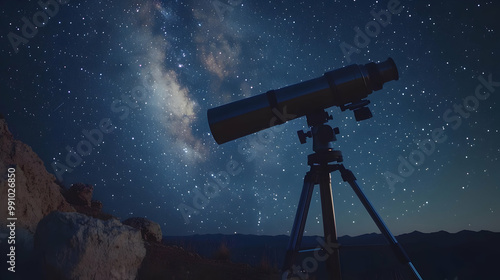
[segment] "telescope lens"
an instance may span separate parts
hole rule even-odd
[[[397,68],[392,58],[388,58],[386,61],[378,63],[377,66],[379,72],[382,80],[382,84],[393,80],[398,80],[399,76]]]
[[[395,63],[392,58],[388,58],[387,60],[379,63],[369,63],[365,65],[366,68],[369,74],[369,79],[370,79],[373,90],[378,90],[382,89],[384,83],[394,80],[398,80],[399,76],[397,68]]]

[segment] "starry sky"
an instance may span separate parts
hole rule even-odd
[[[304,117],[219,146],[210,133],[206,113],[207,109],[320,76],[325,72],[349,65],[382,61],[392,56],[399,70],[400,79],[385,84],[384,89],[369,95],[373,119],[356,122],[352,112],[329,107],[333,120],[328,123],[341,129],[335,147],[343,152],[345,166],[356,174],[360,185],[393,233],[475,230],[500,231],[498,216],[500,212],[500,114],[499,21],[500,4],[494,1],[377,1],[373,0],[343,1],[153,0],[139,1],[40,1],[47,4],[44,9],[35,1],[5,1],[1,3],[0,31],[0,109],[15,137],[31,146],[43,160],[48,170],[67,186],[80,181],[94,186],[94,198],[103,202],[105,211],[123,219],[135,216],[147,217],[159,223],[165,235],[183,235],[213,233],[290,234],[312,143],[300,145],[295,131],[308,128]],[[377,232],[376,227],[349,186],[334,172],[332,184],[339,236]],[[322,235],[319,195],[315,192],[305,233]]]

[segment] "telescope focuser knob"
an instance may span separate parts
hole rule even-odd
[[[299,140],[301,144],[305,144],[307,142],[307,138],[312,138],[312,135],[311,131],[305,132],[302,130],[301,130],[297,131],[297,132],[299,139]]]

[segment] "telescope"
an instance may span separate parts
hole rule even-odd
[[[386,82],[399,79],[398,70],[392,58],[388,58],[387,60],[379,63],[370,62],[364,65],[353,64],[342,68],[327,72],[323,76],[278,89],[210,109],[207,112],[210,129],[215,140],[219,145],[276,125],[335,106],[340,107],[342,111],[349,109],[353,111],[358,122],[373,116],[366,105],[370,102],[364,99],[374,91],[380,90]]]
[[[320,77],[261,94],[208,110],[207,114],[211,132],[217,143],[222,144],[305,115],[310,131],[298,131],[299,140],[303,145],[308,137],[313,139],[313,152],[306,158],[310,169],[304,177],[303,186],[282,269],[282,279],[288,279],[289,275],[299,274],[294,263],[299,253],[310,251],[301,247],[307,217],[315,186],[319,184],[323,224],[324,238],[333,246],[323,254],[330,280],[342,280],[339,250],[341,246],[338,242],[330,172],[339,171],[343,180],[349,184],[375,223],[404,268],[410,279],[423,280],[402,247],[387,227],[358,184],[354,173],[342,164],[343,159],[341,151],[333,150],[333,142],[337,140],[335,135],[340,133],[338,127],[333,128],[326,123],[333,118],[324,109],[334,106],[340,107],[342,111],[353,110],[357,122],[373,117],[368,107],[369,100],[364,99],[374,91],[382,89],[384,83],[399,79],[397,67],[392,59],[388,57],[386,61],[361,65],[352,65],[328,72]]]

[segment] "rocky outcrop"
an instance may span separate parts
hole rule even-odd
[[[135,279],[139,268],[146,254],[146,250],[139,230],[121,224],[118,220],[112,219],[105,221],[89,217],[79,213],[64,213],[56,211],[45,217],[38,225],[34,240],[37,253],[41,255],[45,275],[45,279]]]
[[[94,187],[91,185],[89,185],[81,183],[75,183],[77,184],[72,184],[70,188],[68,189],[64,195],[66,199],[70,204],[75,205],[82,206],[86,206],[90,207],[91,205],[92,198]]]
[[[65,198],[77,212],[84,214],[91,217],[96,218],[103,220],[107,220],[113,218],[117,218],[109,214],[102,212],[102,208],[103,206],[102,202],[96,200],[92,200],[93,193],[94,187],[91,185],[80,183],[76,183],[71,185],[70,189],[61,188],[62,193]]]
[[[5,119],[0,119],[0,193],[7,194],[8,183],[7,180],[7,169],[11,167],[15,169],[15,216],[17,220],[16,226],[20,228],[26,228],[29,232],[34,233],[38,223],[43,217],[56,210],[61,211],[75,211],[62,195],[59,187],[55,182],[56,179],[54,175],[48,173],[42,161],[34,151],[27,145],[19,141],[14,139],[6,124]],[[5,223],[8,213],[4,209],[0,213],[0,224]],[[7,205],[7,195],[0,195],[0,205]]]
[[[160,225],[157,223],[145,218],[135,217],[134,218],[130,218],[124,221],[123,220],[123,224],[128,225],[135,228],[140,230],[144,240],[150,242],[161,242],[162,238],[162,233]]]

